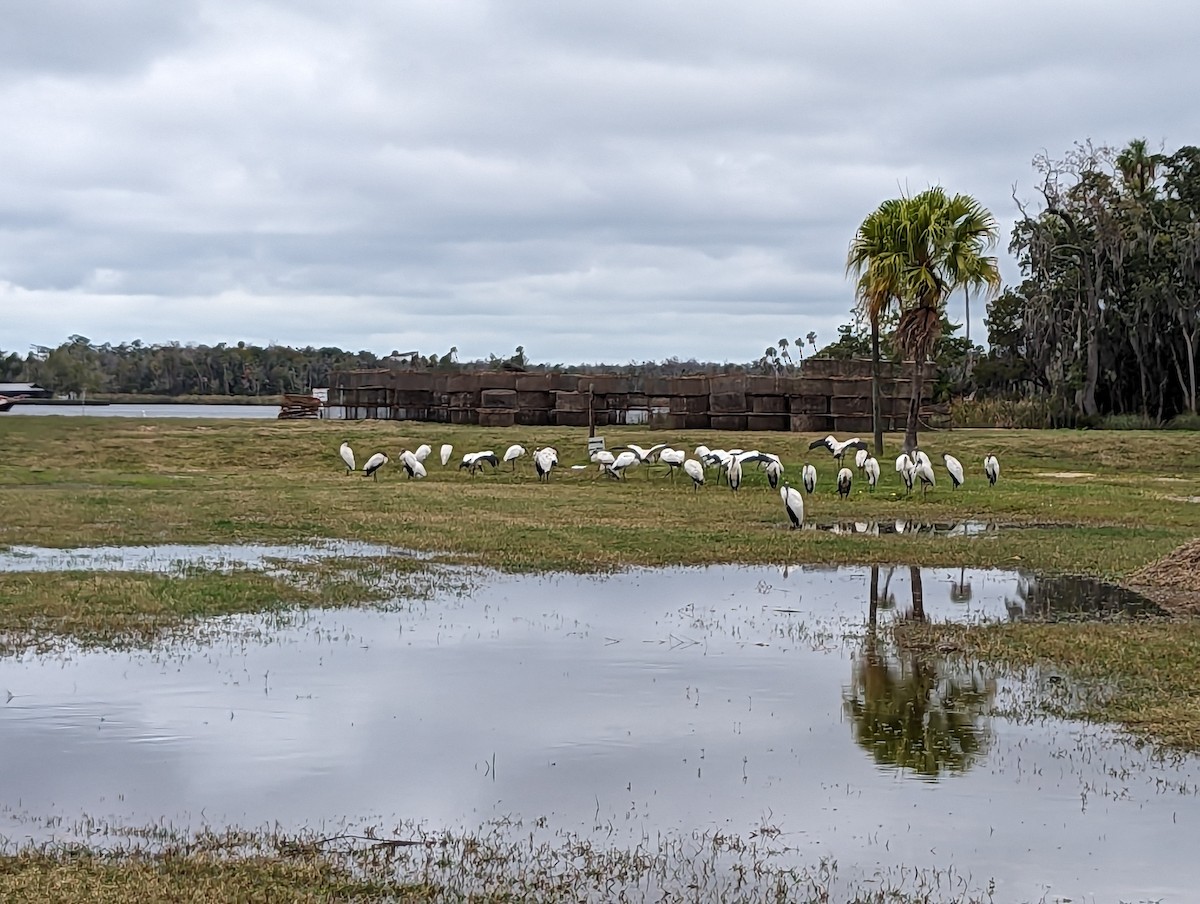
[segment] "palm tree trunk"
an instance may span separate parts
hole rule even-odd
[[[912,379],[912,391],[906,425],[906,432],[904,446],[904,452],[911,452],[918,447],[917,435],[919,423],[919,411],[923,391],[924,363],[920,356],[914,356]]]
[[[880,349],[878,317],[872,317],[871,322],[872,371],[872,412],[875,454],[877,458],[883,456],[883,432],[880,396]]]

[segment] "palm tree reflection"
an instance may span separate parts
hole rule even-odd
[[[877,567],[872,568],[869,607],[869,628],[862,651],[853,664],[851,684],[844,689],[843,700],[856,742],[871,754],[878,764],[908,769],[923,777],[936,777],[946,771],[959,773],[971,767],[986,751],[990,739],[989,710],[995,691],[994,684],[972,670],[952,670],[913,651],[900,649],[876,635],[875,625],[880,596]],[[924,619],[923,586],[919,569],[912,568],[912,619]]]

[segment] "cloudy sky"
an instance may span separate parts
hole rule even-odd
[[[81,333],[97,341],[253,341],[444,353],[453,344],[464,359],[509,353],[520,343],[533,361],[750,360],[781,336],[832,339],[852,304],[843,261],[856,225],[883,199],[936,184],[974,195],[991,208],[1006,232],[999,251],[1006,279],[1018,275],[1005,247],[1015,208],[1010,193],[1034,197],[1031,158],[1042,149],[1058,155],[1082,138],[1121,146],[1135,136],[1167,149],[1200,142],[1196,60],[1200,19],[1191,3],[962,3],[871,0],[847,4],[526,0],[107,0],[13,0],[0,38],[0,348],[21,351]],[[983,337],[982,312],[973,311],[973,336]]]

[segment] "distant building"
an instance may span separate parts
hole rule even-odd
[[[23,395],[29,398],[52,398],[51,391],[35,383],[0,382],[0,396],[6,396],[10,398]]]

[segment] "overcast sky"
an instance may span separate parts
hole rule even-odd
[[[1121,145],[1138,136],[1168,150],[1200,142],[1199,16],[1191,3],[966,3],[628,2],[213,0],[13,0],[0,34],[0,348],[22,351],[81,333],[97,341],[252,341],[443,353],[453,344],[463,359],[510,353],[520,343],[534,362],[620,362],[671,357],[747,362],[781,336],[833,339],[852,303],[844,256],[856,226],[881,200],[936,184],[974,195],[993,210],[1005,233],[998,251],[1006,280],[1018,276],[1006,245],[1015,210],[1010,194],[1034,197],[1031,158],[1043,149],[1059,155],[1079,139]],[[973,337],[983,338],[982,311],[973,311]]]

